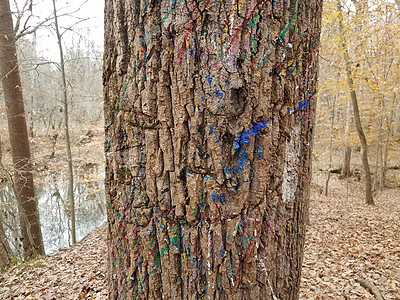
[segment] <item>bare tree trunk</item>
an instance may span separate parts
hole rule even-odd
[[[34,138],[35,136],[34,124],[35,112],[34,106],[35,104],[35,96],[37,85],[35,70],[31,70],[31,86],[30,101],[31,99],[29,118],[29,134],[31,138]],[[32,44],[34,54],[33,58],[34,58],[36,63],[37,58],[37,54],[36,47],[37,44],[36,39],[36,31],[33,33]]]
[[[350,146],[345,146],[344,150],[344,154],[343,165],[341,173],[339,177],[341,179],[343,179],[349,177],[350,175],[351,167],[350,169],[351,161],[351,156],[352,150]]]
[[[380,165],[382,169],[382,133],[383,119],[381,114],[379,122],[378,135],[378,137],[376,142],[375,165],[375,171],[373,185],[373,191],[376,191],[379,187],[379,182],[380,184],[379,177],[380,173],[379,169],[379,165]],[[381,109],[383,109],[382,106]]]
[[[374,205],[372,194],[372,183],[370,169],[368,161],[368,150],[366,138],[362,127],[359,110],[356,92],[355,89],[349,55],[347,47],[347,43],[344,36],[343,24],[343,20],[341,8],[341,1],[339,0],[337,2],[337,7],[340,15],[339,18],[339,28],[342,40],[342,46],[344,59],[346,66],[347,79],[349,91],[353,106],[354,120],[357,132],[360,140],[362,151],[362,162],[364,170],[365,176],[365,190],[366,204],[370,205]]]
[[[311,162],[312,133],[317,79],[319,37],[322,1],[305,0],[255,2],[246,0],[240,2],[199,0],[189,4],[184,1],[150,1],[107,0],[105,16],[104,94],[106,131],[106,186],[109,234],[109,299],[244,299],[298,299],[305,230],[308,208]]]
[[[4,271],[4,269],[8,267],[10,263],[12,256],[12,252],[10,247],[9,242],[4,229],[3,216],[3,212],[7,210],[3,207],[3,200],[1,200],[0,203],[0,272]],[[2,149],[1,138],[0,141],[0,169],[7,174],[6,175],[6,176],[8,180],[12,180],[11,177],[5,168],[3,163],[2,160]],[[12,181],[9,183],[12,184]]]
[[[62,37],[59,31],[59,28],[55,0],[53,0],[54,18],[55,22],[56,34],[58,42],[59,47],[60,59],[60,66],[62,78],[63,92],[63,102],[64,124],[65,141],[67,154],[68,170],[68,195],[71,224],[71,234],[72,244],[76,244],[76,235],[75,212],[75,205],[73,187],[74,186],[73,179],[73,165],[70,140],[69,129],[68,103],[65,64],[62,43]]]
[[[328,196],[328,189],[331,173],[332,164],[333,138],[334,133],[335,115],[335,107],[336,97],[335,97],[332,104],[331,126],[330,131],[330,137],[329,156],[329,164],[327,178],[325,185],[325,196]]]
[[[388,161],[389,144],[390,134],[390,128],[388,127],[386,135],[385,142],[383,157],[383,165],[381,169],[380,184],[380,185],[383,189],[386,185],[386,177],[388,166],[387,167]],[[388,126],[390,126],[389,124]]]
[[[394,94],[393,97],[392,105],[389,116],[387,118],[387,127],[386,131],[385,144],[383,157],[383,166],[381,170],[381,175],[380,180],[381,178],[381,184],[380,182],[381,187],[385,187],[386,185],[386,175],[388,167],[388,155],[390,142],[390,138],[391,138],[393,133],[392,130],[392,125],[394,117],[395,112],[396,94]]]
[[[3,213],[4,212],[0,211],[0,272],[4,271],[9,265],[11,261],[12,256],[12,252],[7,238],[4,230],[3,223]]]
[[[344,149],[344,158],[342,166],[342,170],[340,175],[339,178],[340,179],[348,178],[350,176],[351,156],[352,149],[349,145],[349,132],[351,120],[350,101],[347,101],[346,112],[345,136],[346,138],[346,145]]]
[[[0,75],[2,79],[11,148],[14,171],[13,179],[15,186],[16,196],[19,203],[19,211],[24,251],[24,256],[28,258],[38,254],[44,254],[44,249],[43,244],[36,198],[35,197],[33,181],[33,173],[30,150],[21,84],[15,44],[15,33],[13,27],[10,6],[8,0],[0,0]]]

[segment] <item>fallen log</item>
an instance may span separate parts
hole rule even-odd
[[[372,295],[374,295],[377,300],[384,300],[384,299],[382,295],[375,285],[374,285],[366,280],[357,278],[356,281],[357,282],[363,287],[367,289]]]

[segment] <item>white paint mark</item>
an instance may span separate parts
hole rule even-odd
[[[256,260],[258,263],[261,270],[265,272],[267,279],[268,284],[272,294],[273,300],[279,300],[276,295],[274,291],[270,281],[269,278],[268,272],[267,272],[265,264],[263,260],[261,259],[257,260],[257,256],[256,255]]]
[[[286,147],[286,152],[285,165],[283,175],[282,192],[282,196],[284,203],[290,203],[294,201],[296,196],[297,187],[299,180],[299,176],[296,171],[300,162],[301,138],[301,124],[296,124],[292,130],[290,135],[291,139],[287,142]]]

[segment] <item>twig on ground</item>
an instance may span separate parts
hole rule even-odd
[[[356,281],[357,282],[363,287],[367,289],[370,293],[374,295],[377,300],[384,300],[383,296],[382,295],[375,285],[374,285],[366,280],[357,278]]]

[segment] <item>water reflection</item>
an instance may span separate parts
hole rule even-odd
[[[38,186],[36,190],[38,197],[38,201],[42,232],[46,254],[48,254],[60,248],[69,246],[71,242],[70,229],[70,212],[67,198],[68,184],[66,176],[56,174],[52,174],[45,179],[42,185]],[[101,166],[90,166],[78,171],[78,173],[74,178],[74,185],[76,225],[76,236],[78,241],[85,237],[91,230],[105,222],[106,218],[105,205],[104,182],[103,175],[105,169]]]
[[[17,206],[17,202],[13,192],[9,186],[7,185],[7,181],[3,181],[0,187],[0,220],[2,223],[3,229],[7,238],[12,251],[18,255],[16,256],[22,256],[22,244],[20,235],[19,224],[19,219]]]

